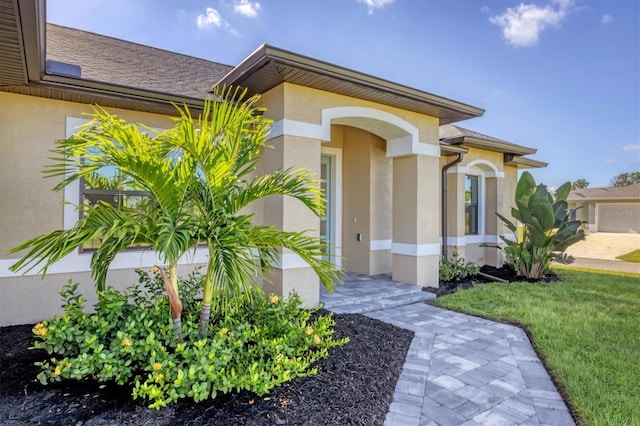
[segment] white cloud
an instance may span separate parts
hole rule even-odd
[[[213,26],[217,27],[221,27],[223,22],[222,18],[220,14],[216,9],[212,8],[206,8],[206,15],[202,14],[198,15],[196,22],[198,28],[208,28]]]
[[[249,0],[234,0],[234,10],[235,12],[250,18],[256,18],[259,10],[261,9],[261,5],[257,2],[253,2]]]
[[[376,9],[380,9],[388,4],[392,4],[395,0],[357,0],[361,3],[367,4],[368,14],[372,14]]]
[[[567,15],[572,4],[573,0],[552,0],[552,4],[543,7],[538,5],[521,3],[516,8],[509,8],[501,14],[490,18],[490,22],[502,27],[504,38],[512,45],[516,47],[522,47],[533,46],[538,42],[540,34],[549,26],[558,27]]]
[[[613,16],[608,14],[604,14],[601,19],[601,23],[604,25],[607,25],[613,22]]]
[[[640,144],[629,144],[631,145],[626,145],[622,146],[622,150],[625,152],[634,151],[640,151]]]
[[[206,14],[202,14],[198,15],[196,20],[196,24],[199,29],[222,28],[226,31],[233,35],[238,35],[238,33],[221,15],[216,9],[209,7],[206,10]]]

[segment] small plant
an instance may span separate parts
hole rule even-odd
[[[470,276],[476,275],[479,271],[479,266],[470,261],[464,261],[466,260],[458,255],[457,251],[453,251],[450,259],[443,257],[440,260],[439,279],[443,281],[455,281],[464,279]]]
[[[505,247],[493,246],[503,250],[506,256],[507,263],[511,265],[519,276],[536,279],[541,278],[547,273],[552,259],[562,263],[571,263],[574,259],[564,253],[568,247],[584,238],[584,231],[580,229],[582,222],[570,220],[571,214],[566,200],[571,188],[571,183],[567,182],[557,189],[554,197],[543,184],[536,185],[535,180],[529,172],[524,172],[518,182],[516,189],[515,201],[517,208],[512,208],[511,216],[523,226],[521,235],[517,225],[502,215],[496,213],[508,229],[517,237],[515,240],[503,235],[499,236],[506,245]]]
[[[83,309],[86,300],[77,293],[77,285],[70,282],[62,290],[64,314],[38,324],[32,329],[37,339],[33,347],[45,349],[52,358],[35,364],[43,368],[38,378],[44,384],[64,379],[108,381],[131,386],[133,397],[149,399],[151,408],[159,408],[183,398],[191,398],[196,402],[215,397],[219,393],[247,390],[262,396],[276,386],[295,378],[316,374],[313,364],[319,359],[327,356],[330,348],[346,344],[348,338],[332,339],[334,322],[331,315],[314,315],[313,311],[300,309],[301,299],[294,294],[286,302],[277,296],[257,292],[252,301],[245,300],[222,316],[214,316],[206,337],[199,336],[198,329],[200,301],[186,307],[183,322],[183,341],[178,341],[173,331],[167,300],[162,291],[162,278],[140,271],[140,284],[121,292],[111,288],[99,292],[94,314],[86,314]],[[194,284],[201,282],[202,277],[195,271],[185,280],[180,280],[180,289],[196,288]]]

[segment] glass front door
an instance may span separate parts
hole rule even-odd
[[[325,260],[331,261],[331,233],[332,225],[331,221],[332,213],[332,203],[331,201],[333,196],[332,191],[332,157],[328,155],[321,155],[320,181],[321,189],[323,190],[326,204],[325,207],[325,215],[320,218],[320,239],[323,245],[324,256]]]

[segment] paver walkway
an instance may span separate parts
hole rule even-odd
[[[392,307],[384,303],[379,307],[386,294],[395,294],[398,288],[406,289],[413,286],[391,282],[387,277],[366,277],[351,276],[330,297],[325,293],[321,293],[321,301],[327,300],[325,307],[330,311],[338,299],[342,301],[336,308],[342,313],[349,312],[349,305],[368,316],[415,332],[384,425],[463,425],[467,426],[482,425],[574,425],[573,420],[565,404],[532,347],[525,333],[517,327],[462,314],[421,303],[402,304]],[[367,303],[372,308],[368,312]]]

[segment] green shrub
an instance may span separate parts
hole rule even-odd
[[[476,275],[479,271],[479,266],[470,261],[465,261],[464,258],[460,257],[457,251],[453,251],[450,260],[442,256],[440,260],[439,273],[439,279],[443,281],[454,281],[464,279],[470,276]]]
[[[183,398],[190,398],[197,402],[216,397],[217,393],[247,390],[262,396],[278,385],[295,378],[316,374],[313,364],[319,359],[326,357],[330,348],[344,345],[349,339],[332,339],[334,322],[331,315],[319,315],[312,320],[313,311],[300,309],[301,299],[294,293],[286,302],[274,295],[263,295],[234,308],[223,317],[213,317],[207,336],[201,338],[198,334],[198,301],[183,319],[184,340],[178,343],[174,335],[166,298],[153,288],[156,278],[142,272],[139,279],[146,289],[138,285],[121,292],[111,288],[99,292],[94,315],[83,312],[85,300],[77,292],[77,284],[70,283],[60,292],[65,301],[63,314],[36,325],[33,330],[37,338],[34,347],[44,349],[52,356],[49,360],[37,363],[43,369],[37,378],[44,384],[65,379],[108,381],[131,386],[133,397],[149,399],[151,408],[159,408]],[[196,282],[201,278],[196,274],[184,281]]]
[[[506,256],[506,260],[514,269],[518,275],[530,278],[540,278],[548,271],[551,261],[555,260],[561,263],[571,263],[574,259],[564,253],[568,247],[584,238],[584,232],[581,228],[582,223],[571,219],[571,212],[568,208],[567,198],[571,188],[571,183],[567,182],[559,187],[553,196],[544,184],[537,184],[529,172],[524,172],[519,180],[516,188],[515,201],[517,208],[511,208],[511,216],[521,224],[522,234],[518,225],[496,212],[496,214],[510,231],[517,237],[515,240],[503,235],[499,236],[506,245],[502,247],[494,246],[503,250]]]

